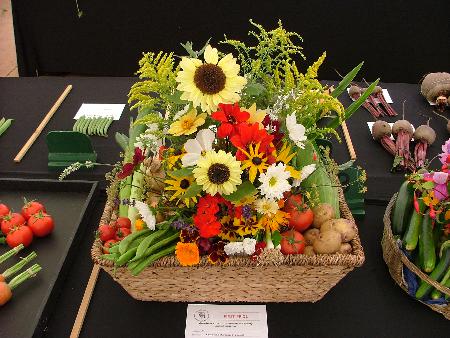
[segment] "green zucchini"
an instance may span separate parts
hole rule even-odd
[[[433,222],[430,216],[429,211],[424,215],[422,223],[420,236],[419,240],[422,244],[423,250],[423,270],[428,273],[432,272],[434,270],[436,261],[436,254],[435,247],[433,239]],[[419,247],[420,249],[420,242]]]
[[[410,218],[409,224],[403,238],[403,244],[407,251],[413,251],[417,247],[419,236],[421,226],[423,217],[423,212],[425,208],[425,205],[422,200],[419,200],[419,214],[415,209]]]
[[[440,282],[440,284],[448,288],[450,288],[450,267]],[[431,294],[431,299],[438,299],[442,297],[442,292],[436,289],[434,289]],[[445,297],[448,297],[448,295],[445,295]]]
[[[401,186],[398,193],[392,213],[392,230],[394,234],[401,235],[405,232],[413,207],[414,191],[411,184],[406,180]]]
[[[432,280],[439,281],[445,275],[448,270],[450,266],[450,239],[442,244],[441,251],[440,259],[438,263],[433,271],[429,276]],[[415,295],[417,299],[425,299],[433,289],[432,285],[431,285],[426,282],[422,280],[418,289]]]

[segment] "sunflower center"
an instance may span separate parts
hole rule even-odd
[[[277,179],[275,177],[271,177],[269,181],[269,186],[275,186],[277,182]]]
[[[252,163],[256,165],[260,165],[262,162],[261,158],[257,157],[253,157],[252,162]]]
[[[229,168],[225,165],[220,163],[213,163],[209,168],[207,174],[209,179],[212,183],[220,185],[221,184],[225,183],[230,177],[230,172]]]
[[[219,66],[212,64],[206,63],[197,68],[194,75],[194,82],[197,88],[199,88],[202,93],[212,95],[218,93],[225,88],[226,77],[224,72]]]
[[[189,180],[185,179],[182,179],[180,182],[180,188],[183,189],[187,189],[190,185],[190,184]]]

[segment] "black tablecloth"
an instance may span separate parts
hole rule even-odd
[[[205,0],[188,1],[158,0],[113,1],[109,0],[77,1],[84,14],[80,20],[77,16],[76,1],[46,0],[12,0],[19,71],[21,76],[56,75],[63,73],[81,74],[95,76],[132,76],[137,69],[137,61],[145,51],[173,51],[178,55],[184,52],[179,42],[193,41],[195,49],[200,49],[209,37],[217,45],[225,33],[229,38],[250,41],[246,33],[254,28],[247,22],[250,18],[270,29],[276,28],[278,18],[282,20],[285,28],[290,31],[296,31],[304,37],[303,47],[309,63],[316,59],[326,50],[329,58],[321,69],[321,78],[338,79],[335,69],[342,73],[348,70],[341,67],[366,60],[365,79],[373,79],[380,77],[387,82],[395,81],[417,83],[424,74],[433,71],[448,71],[450,66],[449,21],[450,4],[448,0],[431,1],[383,0],[379,1],[289,0],[276,1],[264,0],[215,1]]]
[[[391,279],[382,257],[380,243],[383,225],[382,220],[385,202],[398,187],[403,175],[389,173],[391,159],[378,144],[371,140],[366,124],[370,119],[368,113],[361,109],[348,123],[360,164],[366,168],[369,178],[368,202],[365,219],[359,223],[360,233],[366,256],[366,261],[363,267],[354,270],[317,303],[267,304],[269,333],[270,337],[291,337],[306,336],[319,337],[336,336],[341,337],[420,336],[444,336],[448,329],[448,320],[407,296]],[[16,119],[15,123],[0,140],[0,177],[12,176],[29,177],[56,177],[57,173],[47,171],[47,152],[43,136],[50,130],[70,129],[73,123],[72,119],[81,103],[124,103],[130,86],[136,80],[132,78],[23,78],[19,79],[0,79],[0,114]],[[133,299],[105,273],[101,272],[80,337],[183,337],[186,309],[186,303],[166,303],[140,302]],[[105,201],[103,196],[96,204],[90,225],[86,230],[79,249],[57,302],[52,316],[48,318],[44,333],[45,337],[66,337],[70,332],[91,270],[90,249]],[[407,100],[407,118],[413,122],[426,121],[417,112],[429,114],[431,110],[418,94],[418,86],[405,84],[386,84],[395,102],[394,107],[401,112],[401,101]],[[21,163],[17,164],[12,160],[18,151],[67,84],[73,84],[73,89],[38,140]],[[112,163],[118,159],[119,149],[111,139],[116,130],[126,131],[129,111],[125,110],[123,119],[113,123],[108,140],[93,136],[93,142],[99,157],[99,161]],[[438,153],[440,144],[447,136],[444,123],[435,119],[431,123],[438,133],[438,139],[432,149],[432,155]],[[101,180],[106,168],[98,168],[93,171],[80,172],[72,177]],[[344,143],[334,145],[334,157],[341,163],[349,159]],[[344,94],[342,100],[346,106],[349,100]]]

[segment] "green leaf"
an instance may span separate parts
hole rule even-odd
[[[193,171],[194,167],[187,167],[185,168],[184,168],[176,170],[169,172],[168,173],[169,175],[177,177],[182,177],[191,176]]]
[[[344,115],[343,121],[347,120],[364,102],[369,96],[377,85],[379,81],[379,79],[375,80],[360,97],[359,99],[355,101],[345,110]],[[336,128],[340,125],[341,121],[340,121],[339,117],[335,117],[327,126],[327,127],[335,129]]]
[[[170,95],[167,96],[167,98],[175,104],[182,105],[182,104],[186,104],[189,102],[181,99],[182,92],[178,90],[176,90],[174,94]]]
[[[232,202],[238,201],[247,196],[256,192],[256,189],[253,184],[249,181],[245,181],[240,185],[238,186],[236,191],[231,194],[227,195],[223,195],[224,198],[229,201]]]
[[[349,161],[338,166],[339,171],[343,171],[352,167],[355,161],[356,160],[349,160]]]
[[[265,88],[262,84],[253,82],[254,83],[250,83],[246,86],[245,91],[246,94],[252,96],[258,96],[262,94],[265,90]]]
[[[435,185],[434,182],[430,181],[428,181],[422,184],[422,188],[426,190],[430,190],[434,188]]]
[[[123,150],[125,153],[128,149],[129,140],[128,136],[125,135],[121,133],[117,132],[116,131],[115,138],[115,139],[118,144]]]
[[[348,86],[360,70],[364,63],[365,62],[362,62],[357,66],[344,77],[339,84],[333,91],[331,94],[332,97],[337,98]]]
[[[195,183],[192,183],[190,187],[186,190],[185,194],[180,197],[181,198],[189,198],[197,196],[202,190],[202,186],[194,182]]]
[[[279,231],[277,230],[272,233],[272,241],[274,246],[276,247],[281,243],[282,237]]]

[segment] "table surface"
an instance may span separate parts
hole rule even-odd
[[[380,244],[383,225],[382,218],[386,201],[398,189],[404,173],[389,173],[392,159],[370,136],[366,123],[372,119],[369,113],[361,109],[347,122],[358,157],[358,164],[367,170],[369,191],[367,195],[366,217],[359,224],[361,238],[366,254],[366,261],[364,265],[350,273],[318,303],[267,304],[269,332],[270,337],[294,337],[302,335],[319,337],[332,335],[339,336],[442,336],[449,324],[443,317],[407,296],[391,279],[382,257]],[[136,78],[40,78],[0,79],[0,115],[15,119],[14,124],[0,140],[0,177],[57,177],[58,173],[48,171],[45,135],[49,130],[70,130],[73,124],[72,118],[82,103],[126,103],[128,90]],[[150,335],[154,337],[182,337],[185,325],[186,303],[168,303],[140,302],[133,299],[103,271],[99,278],[80,337],[106,336],[117,337]],[[47,321],[44,337],[64,337],[69,335],[91,270],[90,247],[104,204],[104,195],[95,204],[91,223],[86,231],[77,255],[71,267],[52,316]],[[425,122],[426,118],[417,113],[432,116],[432,110],[419,94],[417,85],[401,84],[385,84],[394,101],[394,108],[401,113],[402,100],[406,100],[406,118],[416,126]],[[116,131],[126,132],[130,113],[126,107],[122,119],[113,123],[109,131],[109,138],[92,137],[98,155],[98,162],[113,163],[119,160],[119,148],[112,138]],[[68,83],[73,85],[72,91],[20,164],[12,160]],[[437,154],[443,141],[448,137],[444,121],[434,117],[430,123],[439,136],[430,150],[430,158]],[[91,171],[79,172],[70,178],[102,180],[108,168],[101,167]],[[345,144],[334,143],[333,155],[340,164],[349,159]],[[346,106],[351,102],[346,95],[342,95],[342,102]]]

